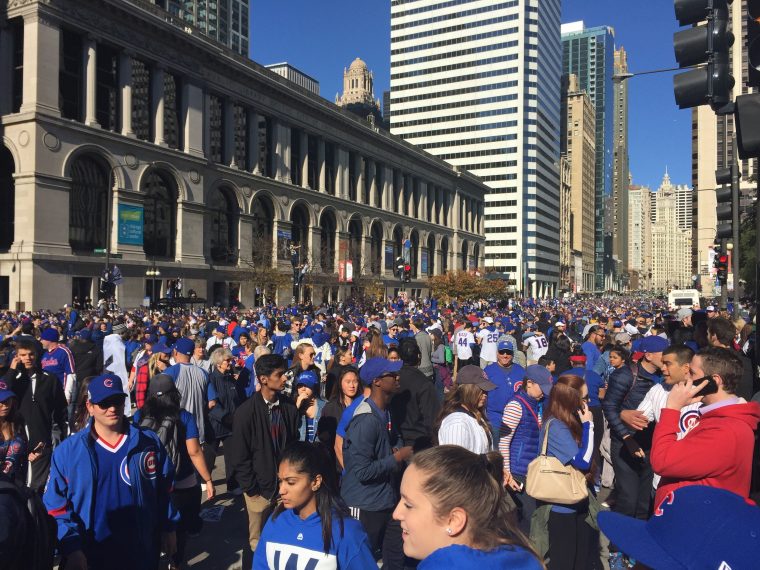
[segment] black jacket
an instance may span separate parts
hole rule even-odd
[[[70,342],[68,346],[73,356],[78,383],[91,376],[96,376],[101,374],[103,370],[103,353],[93,342],[83,339],[75,339]]]
[[[25,369],[9,369],[3,379],[9,389],[15,393],[19,402],[19,410],[29,431],[29,449],[33,450],[40,441],[48,446],[52,445],[52,430],[54,421],[59,428],[62,439],[66,437],[68,429],[67,422],[67,402],[60,382],[55,375],[41,370],[36,370],[36,386],[33,394],[30,377]]]
[[[389,408],[393,424],[397,426],[405,445],[417,445],[423,448],[432,445],[433,427],[441,407],[441,401],[436,391],[435,386],[418,368],[405,365],[400,369],[400,388],[391,401]]]
[[[636,432],[628,427],[620,418],[620,411],[625,410],[635,410],[644,398],[649,390],[659,381],[653,374],[647,372],[643,367],[636,365],[623,366],[613,371],[610,376],[608,388],[605,397],[601,402],[603,413],[609,424],[612,438],[621,440],[627,435],[634,435],[642,448],[646,450],[651,447],[652,424],[646,429],[640,432]]]
[[[246,400],[244,388],[241,383],[238,383],[230,373],[224,374],[214,367],[209,374],[209,380],[212,384],[217,394],[216,405],[209,412],[209,422],[213,432],[213,439],[223,439],[231,435],[232,422],[234,413],[238,406]]]
[[[234,477],[243,490],[250,496],[260,495],[268,499],[274,498],[277,493],[277,472],[280,452],[290,443],[298,440],[299,415],[294,403],[288,398],[281,395],[279,401],[282,423],[278,441],[278,451],[275,450],[270,429],[270,420],[266,402],[260,392],[256,392],[237,409],[234,414],[232,435],[224,444],[231,443],[230,460]]]

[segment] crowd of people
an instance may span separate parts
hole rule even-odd
[[[753,502],[760,494],[760,459],[756,435],[760,414],[753,311],[720,312],[713,306],[669,311],[661,300],[644,298],[442,302],[399,297],[380,303],[160,311],[94,311],[71,305],[58,311],[0,312],[0,558],[3,568],[128,569],[181,568],[186,565],[188,539],[202,533],[201,504],[215,500],[219,491],[244,505],[248,521],[244,560],[255,569],[308,568],[486,568],[562,569],[668,567],[743,568],[760,554],[760,511]],[[685,519],[700,509],[728,519],[720,529],[708,522],[701,530],[713,535],[707,565],[700,566],[682,541],[696,541]],[[733,507],[737,518],[722,514]]]

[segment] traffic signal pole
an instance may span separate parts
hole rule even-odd
[[[736,318],[739,314],[740,310],[739,296],[740,286],[739,282],[740,278],[740,244],[739,240],[740,234],[740,174],[737,153],[737,141],[734,135],[732,147],[732,212],[732,231],[733,235],[732,239],[733,243],[732,256],[733,288],[734,294],[733,313]]]

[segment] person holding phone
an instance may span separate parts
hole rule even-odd
[[[655,512],[674,490],[687,485],[703,485],[725,489],[744,497],[749,497],[755,432],[760,421],[760,404],[746,401],[735,394],[742,376],[743,368],[741,360],[728,348],[710,347],[702,350],[692,358],[690,365],[690,378],[685,382],[673,386],[654,432],[651,460],[653,469],[662,477],[655,496]],[[697,423],[682,439],[678,439],[682,407],[701,401],[703,405],[698,412]]]

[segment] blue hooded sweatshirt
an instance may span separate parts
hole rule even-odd
[[[368,538],[360,522],[349,517],[343,519],[343,533],[338,520],[335,516],[332,522],[332,544],[328,554],[324,553],[321,518],[316,512],[302,520],[292,509],[287,509],[275,518],[270,518],[263,530],[253,558],[253,570],[267,570],[271,568],[316,568],[328,570],[363,570],[377,567],[369,548]]]
[[[507,568],[514,570],[539,570],[543,568],[536,557],[521,547],[512,545],[505,545],[489,551],[482,551],[462,545],[452,545],[437,550],[418,564],[418,570],[447,570],[456,568],[460,569],[499,570]]]

